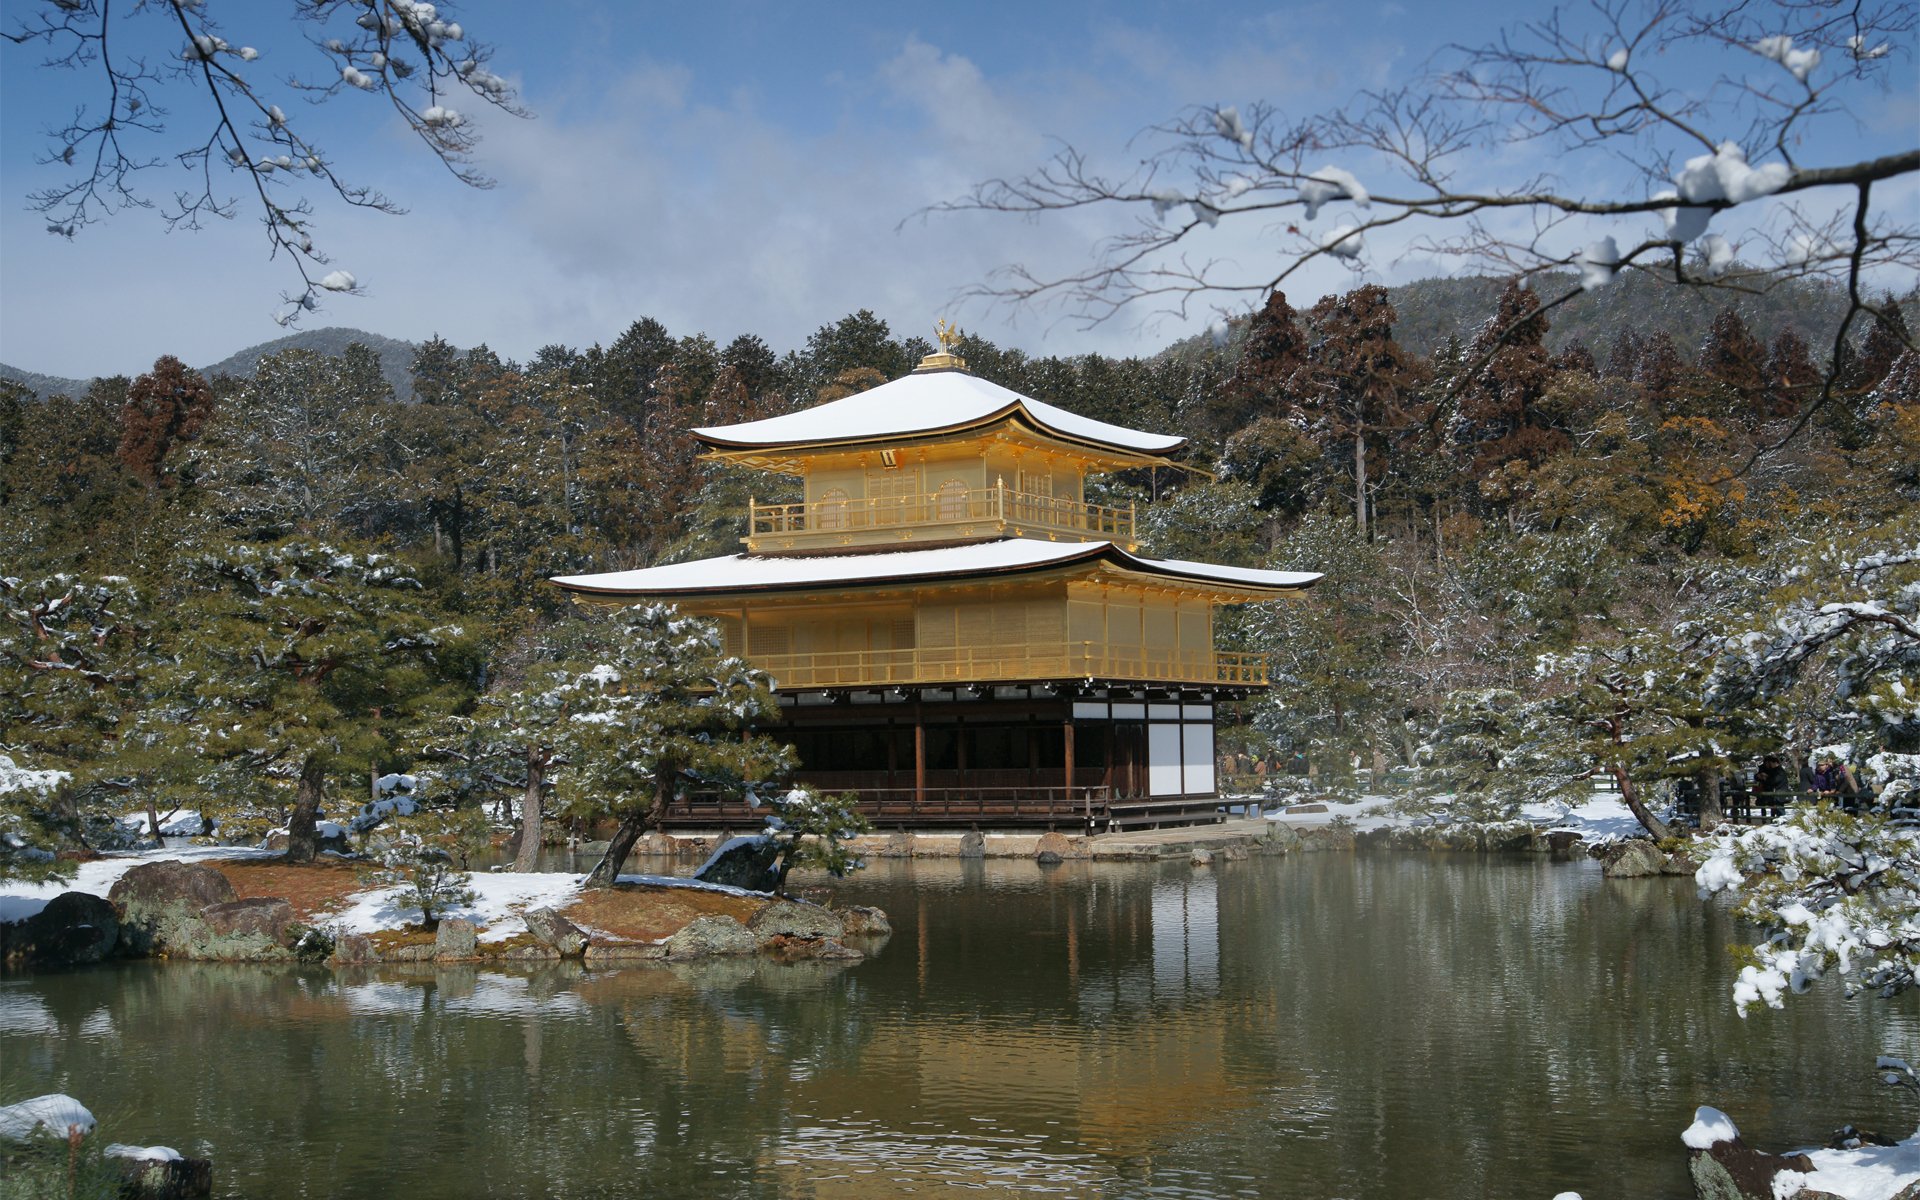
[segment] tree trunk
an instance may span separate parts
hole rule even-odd
[[[287,862],[310,863],[317,857],[318,845],[317,820],[322,806],[324,786],[324,772],[317,755],[310,755],[303,764],[296,794],[296,802],[288,821],[288,835]]]
[[[672,794],[678,771],[663,764],[656,775],[656,796],[648,809],[624,817],[603,857],[586,879],[584,886],[590,888],[604,888],[613,886],[634,846],[642,835],[650,829],[657,827]]]
[[[653,821],[653,813],[650,809],[644,812],[634,813],[624,818],[615,833],[604,856],[588,876],[584,884],[586,888],[607,888],[613,886],[634,846]]]
[[[1696,775],[1699,809],[1699,827],[1703,833],[1718,827],[1724,820],[1721,780],[1720,774],[1713,771],[1702,771]]]
[[[1354,440],[1355,500],[1356,531],[1361,540],[1367,539],[1368,527],[1366,504],[1366,458],[1363,428],[1356,428]]]
[[[1614,767],[1609,770],[1619,787],[1623,801],[1632,813],[1655,840],[1666,840],[1672,836],[1672,830],[1661,820],[1652,814],[1642,801],[1631,779],[1623,768]]]
[[[146,794],[146,809],[150,827],[150,834],[157,840],[161,839],[161,835],[156,806],[151,791]]]
[[[535,747],[529,747],[526,754],[527,784],[522,800],[522,818],[519,847],[514,862],[513,871],[522,873],[534,872],[541,845],[541,793],[544,777],[544,757]]]

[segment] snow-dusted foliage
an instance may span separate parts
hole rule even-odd
[[[1835,753],[1841,741],[1879,796],[1872,810],[1853,817],[1825,807],[1799,810],[1779,824],[1722,835],[1712,843],[1697,877],[1703,893],[1738,892],[1744,913],[1768,930],[1736,985],[1736,1004],[1780,1004],[1784,994],[1834,971],[1850,990],[1871,989],[1888,996],[1911,987],[1920,954],[1920,837],[1910,825],[1920,786],[1920,542],[1912,517],[1879,528],[1825,538],[1795,548],[1762,577],[1760,600],[1723,634],[1706,693],[1720,707],[1754,706],[1797,717],[1811,742]]]
[[[0,855],[0,875],[58,873],[55,851],[85,847],[90,831],[76,800],[79,793],[135,783],[140,764],[125,738],[147,674],[155,663],[142,597],[126,578],[56,574],[37,579],[0,578],[0,755]]]
[[[850,844],[852,839],[871,829],[857,808],[854,794],[836,796],[824,795],[809,787],[801,786],[782,791],[776,790],[758,798],[769,810],[766,834],[774,839],[779,849],[776,890],[782,888],[790,871],[796,867],[821,870],[838,879],[866,866]]]
[[[70,864],[64,870],[55,857],[59,822],[52,803],[57,789],[71,777],[67,772],[49,769],[38,770],[18,765],[12,757],[0,753],[0,878],[43,878],[71,874]]]
[[[486,845],[487,824],[477,808],[421,809],[405,797],[391,797],[367,807],[405,799],[412,810],[409,819],[383,829],[367,849],[369,860],[360,873],[363,880],[373,885],[398,889],[398,906],[420,910],[423,926],[433,926],[442,914],[473,901],[475,895],[466,866],[471,855]]]
[[[540,694],[523,698],[521,705],[549,713],[546,734],[567,747],[571,784],[565,806],[578,815],[609,815],[621,819],[621,829],[591,879],[598,885],[611,885],[638,835],[658,821],[668,804],[692,791],[734,796],[791,769],[787,748],[747,728],[774,711],[768,676],[725,651],[716,626],[663,604],[644,604],[618,610],[606,618],[575,664],[548,678]]]
[[[1724,893],[1738,895],[1741,913],[1767,930],[1734,984],[1734,1002],[1742,1014],[1755,1002],[1781,1008],[1786,992],[1802,992],[1812,983],[1832,973],[1850,994],[1867,989],[1888,997],[1913,987],[1920,964],[1920,833],[1894,826],[1877,816],[1850,816],[1827,805],[1795,808],[1783,822],[1736,831],[1724,830],[1699,849],[1704,859],[1695,876],[1703,897]]]
[[[1857,755],[1897,799],[1914,795],[1912,754],[1920,749],[1920,519],[1910,517],[1878,529],[1832,536],[1794,549],[1765,580],[1768,587],[1760,601],[1726,637],[1709,685],[1712,698],[1724,704],[1769,703],[1811,683],[1831,699],[1835,711],[1830,725],[1812,731],[1818,741],[1853,741]]]

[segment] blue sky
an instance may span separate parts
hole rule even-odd
[[[1126,218],[1092,213],[1036,222],[999,215],[913,217],[978,180],[1035,166],[1059,138],[1123,165],[1143,152],[1133,134],[1192,105],[1265,101],[1301,113],[1405,76],[1450,41],[1477,41],[1536,6],[1516,4],[1147,5],[1076,2],[963,4],[561,3],[464,3],[455,12],[471,34],[497,47],[494,69],[516,81],[535,120],[487,119],[478,164],[499,182],[492,191],[463,190],[413,144],[376,98],[347,93],[314,114],[322,140],[347,178],[376,185],[412,211],[397,219],[319,202],[318,239],[370,294],[336,298],[306,325],[352,325],[417,340],[432,333],[524,358],[546,343],[607,343],[641,315],[722,341],[752,331],[784,350],[848,311],[870,307],[901,331],[927,334],[938,316],[1036,353],[1149,352],[1213,319],[1156,317],[1150,309],[1088,329],[1051,311],[1004,311],[956,303],[955,294],[1009,261],[1070,267]],[[144,370],[162,352],[203,363],[282,332],[270,318],[289,273],[270,261],[252,213],[198,233],[167,233],[155,212],[130,211],[69,241],[48,235],[23,196],[58,177],[32,161],[46,128],[88,97],[87,78],[33,69],[39,50],[0,45],[0,361],[62,376]],[[260,67],[310,74],[325,62],[283,19],[250,28],[256,7],[213,2],[227,39],[261,47]],[[1911,87],[1869,97],[1863,122],[1835,132],[1832,152],[1914,142]],[[1393,281],[1438,273],[1446,264],[1383,245],[1364,277]],[[1271,231],[1248,224],[1207,250],[1259,264],[1271,257]],[[1289,288],[1303,304],[1355,277],[1329,266]],[[176,134],[204,128],[201,101],[183,90],[171,97]],[[179,184],[179,172],[161,167],[146,182],[157,199]],[[154,28],[155,54],[177,53],[178,34]],[[36,6],[4,0],[9,27]]]

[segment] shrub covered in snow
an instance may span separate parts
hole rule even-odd
[[[1920,964],[1920,833],[1896,827],[1879,815],[1851,816],[1828,805],[1798,808],[1780,823],[1720,833],[1702,847],[1704,859],[1695,876],[1703,898],[1722,893],[1739,895],[1740,914],[1762,926],[1767,936],[1753,946],[1734,986],[1734,1002],[1742,1014],[1755,1002],[1781,1008],[1786,991],[1800,992],[1830,973],[1838,976],[1849,995],[1867,989],[1888,997],[1913,987]]]
[[[857,810],[855,794],[823,795],[808,787],[795,787],[777,796],[760,799],[770,810],[766,829],[779,847],[775,891],[783,889],[788,873],[796,867],[822,870],[836,878],[843,877],[866,866],[850,845],[852,838],[870,831],[870,825]]]
[[[476,896],[465,868],[469,855],[484,841],[485,825],[477,809],[460,810],[430,810],[415,817],[411,823],[371,850],[372,862],[360,872],[364,880],[372,885],[402,888],[402,905],[420,909],[423,926],[432,927],[445,912],[473,901]]]

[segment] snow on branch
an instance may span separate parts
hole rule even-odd
[[[484,189],[492,183],[471,164],[478,133],[449,101],[462,93],[503,112],[524,116],[510,84],[487,68],[492,53],[451,16],[451,5],[399,0],[344,4],[331,0],[295,0],[294,18],[315,27],[313,42],[328,65],[304,81],[275,56],[223,38],[209,2],[112,5],[109,0],[53,0],[0,35],[16,45],[45,47],[43,67],[82,71],[97,82],[96,99],[51,133],[40,163],[69,174],[63,181],[28,193],[29,206],[45,218],[49,232],[68,238],[124,209],[157,207],[141,183],[142,172],[172,163],[193,180],[158,205],[169,228],[197,229],[209,218],[231,218],[249,206],[263,219],[270,257],[285,256],[299,283],[284,295],[275,318],[288,325],[319,306],[326,293],[358,294],[362,288],[351,272],[335,269],[314,238],[312,192],[328,193],[344,204],[395,214],[405,211],[385,194],[339,174],[333,156],[306,132],[311,123],[291,118],[281,96],[298,92],[315,103],[336,99],[344,90],[381,97],[427,150],[464,184]],[[173,103],[191,131],[180,133],[161,101]],[[257,10],[235,6],[234,19],[259,19]]]
[[[1920,148],[1893,134],[1857,160],[1818,161],[1857,129],[1882,88],[1904,94],[1915,87],[1912,58],[1889,50],[1911,44],[1916,10],[1900,0],[1860,4],[1682,0],[1641,9],[1601,2],[1572,6],[1498,32],[1488,43],[1444,51],[1425,74],[1321,112],[1291,115],[1265,104],[1196,107],[1145,133],[1153,148],[1139,164],[1110,172],[1091,148],[1067,146],[1026,175],[989,179],[933,210],[1034,214],[1104,208],[1122,217],[1081,266],[1054,270],[1009,263],[970,292],[988,303],[1059,306],[1085,327],[1140,309],[1187,317],[1194,303],[1258,302],[1318,262],[1361,268],[1360,247],[1380,266],[1402,253],[1450,262],[1458,272],[1529,276],[1577,270],[1590,290],[1631,269],[1686,288],[1763,292],[1789,278],[1815,276],[1841,287],[1851,302],[1832,333],[1832,363],[1878,287],[1903,291],[1920,270],[1920,222],[1899,207],[1873,204],[1874,185],[1920,172]],[[1245,227],[1258,253],[1212,251],[1221,226]],[[1832,397],[1836,367],[1812,397],[1792,433]],[[1313,227],[1332,205],[1341,209],[1339,230]]]

